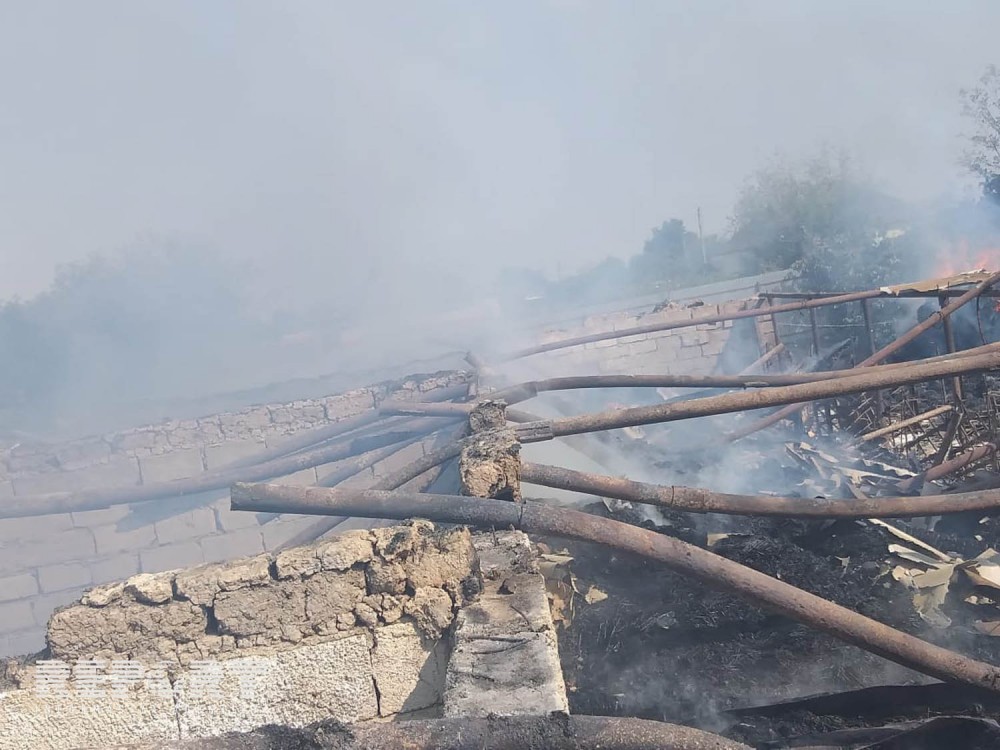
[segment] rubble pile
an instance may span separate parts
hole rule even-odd
[[[976,342],[960,312],[1000,282],[1000,274],[977,271],[949,278],[842,294],[804,294],[789,303],[762,296],[734,312],[693,305],[690,317],[596,332],[485,358],[469,355],[474,372],[466,396],[447,403],[384,401],[373,412],[324,430],[320,440],[281,460],[299,467],[334,455],[349,465],[321,488],[234,483],[232,511],[434,521],[489,529],[518,528],[537,540],[572,714],[646,718],[691,726],[755,747],[1000,747],[1000,344],[984,335]],[[504,363],[571,347],[594,346],[678,328],[729,324],[746,321],[756,346],[743,360],[723,351],[713,374],[572,375],[525,382],[504,379]],[[912,297],[938,299],[888,341],[878,341],[867,303]],[[346,480],[428,434],[446,438],[404,468],[366,487]],[[813,310],[861,303],[864,330],[826,341]],[[22,514],[56,506],[63,512],[115,502],[115,495],[92,492],[22,500],[6,510]],[[525,457],[533,444],[557,441],[601,474],[533,463]],[[810,313],[806,340],[782,340],[778,315]],[[349,620],[386,616],[372,603],[354,596]],[[559,416],[539,416],[518,404],[555,391],[545,403]],[[539,496],[539,488],[574,493],[574,504]],[[420,597],[390,580],[382,593]],[[272,475],[258,467],[240,468],[250,480]],[[615,391],[595,413],[592,393]],[[498,594],[515,592],[504,581]]]

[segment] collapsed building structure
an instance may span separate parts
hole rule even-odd
[[[258,746],[350,747],[388,747],[405,735],[413,747],[587,747],[589,732],[607,747],[903,747],[907,737],[995,746],[1000,704],[1000,556],[997,371],[1000,365],[992,299],[1000,273],[972,272],[942,279],[845,294],[769,292],[727,305],[665,304],[642,316],[604,315],[514,352],[469,355],[470,370],[382,385],[318,402],[276,406],[51,448],[19,446],[6,459],[8,496],[0,502],[5,575],[0,593],[16,638],[36,638],[43,617],[49,622],[42,657],[11,662],[0,706],[9,742],[65,748],[159,741],[161,747],[236,747],[240,731]],[[56,694],[39,695],[39,675],[60,662],[69,695],[133,662],[163,667],[131,688],[70,711]],[[233,698],[235,676],[223,698],[198,695],[197,664],[245,665],[254,659],[271,688],[249,700]],[[890,317],[885,308],[927,298],[937,306]],[[24,538],[30,529],[47,526],[45,547]],[[362,724],[380,718],[404,719],[389,727]],[[74,559],[53,561],[75,544]]]

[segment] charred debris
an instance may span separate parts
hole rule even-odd
[[[565,339],[503,354],[468,358],[475,374],[467,387],[439,393],[439,401],[382,402],[376,410],[305,435],[274,452],[188,480],[130,489],[128,503],[193,495],[232,484],[232,507],[247,512],[314,514],[316,525],[290,545],[319,537],[348,515],[380,519],[423,518],[484,528],[521,528],[539,542],[574,714],[633,717],[687,724],[757,747],[1000,747],[1000,311],[1000,273],[977,271],[947,278],[851,293],[765,293],[730,315],[695,312],[693,318]],[[732,320],[737,327],[712,375],[575,375],[512,383],[504,378],[506,365],[559,349],[638,334]],[[1,507],[4,517],[98,508],[126,501],[120,491],[92,491],[18,499]],[[367,489],[339,484],[432,433],[441,446]],[[343,466],[313,489],[252,483],[333,461]],[[558,441],[591,472],[531,461],[531,445]],[[732,351],[752,338],[754,351]]]

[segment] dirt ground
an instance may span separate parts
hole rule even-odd
[[[780,746],[789,738],[812,733],[955,714],[1000,718],[1000,699],[947,685],[951,703],[924,693],[907,693],[905,701],[879,694],[878,700],[839,701],[756,711],[740,710],[813,696],[885,685],[922,685],[932,680],[793,622],[748,605],[733,595],[712,591],[652,563],[593,545],[549,540],[553,549],[566,549],[573,558],[570,568],[582,591],[593,584],[608,596],[595,604],[574,603],[570,627],[560,632],[560,650],[573,713],[633,716],[683,723],[714,731],[757,747]],[[884,571],[888,544],[894,541],[885,531],[862,522],[810,522],[738,518],[731,535],[714,543],[713,551],[899,629],[988,662],[1000,663],[1000,639],[979,634],[970,626],[974,615],[962,596],[950,595],[944,611],[954,622],[945,629],[932,628],[915,612],[909,592]],[[978,517],[953,520],[947,536],[893,521],[941,550],[972,557],[991,546],[1000,548],[1000,519]],[[616,516],[705,547],[704,522],[685,514],[671,514],[664,526]],[[600,503],[588,510],[608,516]]]

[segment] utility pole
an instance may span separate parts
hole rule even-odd
[[[698,232],[704,266],[707,266],[707,255],[704,241],[702,223],[701,209],[698,206],[697,210]]]

